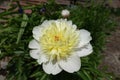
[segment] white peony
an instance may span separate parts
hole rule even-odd
[[[65,9],[63,11],[62,9],[61,15],[66,18],[66,16],[67,18],[70,14],[69,10]]]
[[[79,30],[78,30],[76,25],[72,24],[72,21],[68,21],[65,19],[61,19],[57,20],[49,20],[44,21],[41,25],[34,27],[33,31],[33,35],[34,39],[29,43],[30,52],[30,56],[35,59],[37,60],[37,61],[40,65],[42,64],[43,69],[47,74],[51,74],[55,75],[59,73],[63,70],[67,72],[71,73],[79,71],[80,67],[81,67],[81,63],[80,58],[81,57],[89,55],[93,51],[92,47],[90,43],[91,39],[92,39],[89,32],[88,31],[83,29]]]

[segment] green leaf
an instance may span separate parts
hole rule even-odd
[[[88,79],[82,71],[76,73],[84,80],[88,80]]]
[[[90,76],[90,73],[89,75],[87,71],[83,70],[83,73],[87,76],[88,80],[92,80]]]
[[[46,80],[47,74],[45,74],[39,79],[42,80]]]
[[[28,16],[25,14],[23,14],[23,20],[21,24],[21,27],[19,31],[16,43],[17,45],[19,43],[24,32],[26,25],[27,27]]]
[[[33,74],[29,77],[33,77],[40,76],[43,74],[41,72],[37,72]]]

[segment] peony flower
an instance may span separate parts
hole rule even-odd
[[[65,18],[69,17],[70,14],[69,10],[65,9],[63,11],[62,9],[61,15]]]
[[[83,29],[79,30],[78,30],[76,25],[72,24],[72,21],[68,21],[65,19],[61,19],[57,20],[51,20],[45,21],[40,25],[33,28],[33,35],[34,39],[29,43],[30,52],[30,56],[35,59],[37,60],[38,64],[42,65],[43,69],[47,74],[51,74],[55,75],[59,73],[63,70],[69,73],[71,73],[79,71],[81,64],[80,57],[86,56],[90,54],[93,50],[91,44],[90,45],[90,40],[92,39],[89,32],[88,31]]]

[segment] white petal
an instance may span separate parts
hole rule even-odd
[[[78,56],[81,57],[86,56],[92,53],[93,51],[92,45],[90,44],[87,45],[81,49],[77,51]]]
[[[60,67],[66,71],[70,73],[76,72],[80,69],[81,65],[80,58],[77,56],[72,56],[67,59],[68,60],[63,60],[59,62]]]
[[[32,33],[33,31],[33,37],[37,40],[39,41],[40,36],[42,35],[41,28],[40,26],[42,26],[40,25],[36,27],[34,27]]]
[[[39,43],[35,40],[34,40],[30,41],[30,42],[28,46],[29,48],[36,49],[40,49]]]
[[[90,42],[91,39],[92,41],[92,37],[90,36],[90,32],[86,31],[88,30],[81,29],[80,32],[80,42],[78,47],[82,47]]]
[[[43,69],[47,74],[51,74],[55,75],[61,72],[63,70],[59,67],[58,63],[54,63],[54,64],[50,61],[46,63],[43,63]]]
[[[48,60],[46,56],[47,55],[45,55],[41,53],[39,59],[36,61],[40,64],[47,62]]]
[[[39,59],[40,51],[41,50],[30,50],[30,56],[35,59]]]

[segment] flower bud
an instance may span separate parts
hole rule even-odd
[[[61,15],[65,18],[69,17],[70,13],[70,11],[66,9],[64,9],[63,11],[62,9]]]

